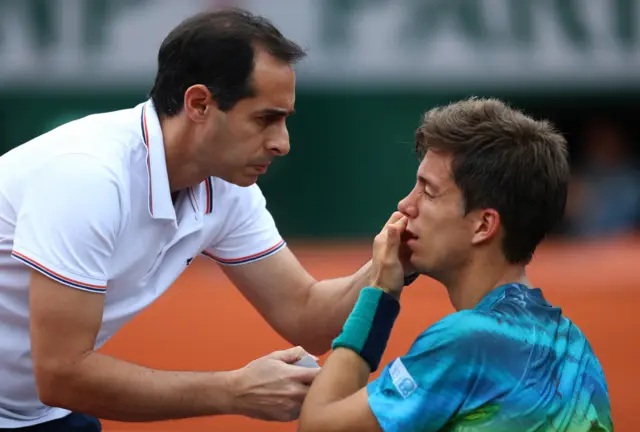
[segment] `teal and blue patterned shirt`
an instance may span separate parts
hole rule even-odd
[[[457,312],[442,319],[420,335],[406,354],[385,367],[379,378],[367,385],[370,406],[384,431],[421,432],[439,431],[472,432],[613,432],[608,390],[603,370],[588,341],[578,327],[544,299],[539,289],[530,289],[523,285],[512,284],[498,287],[486,296],[474,309]]]

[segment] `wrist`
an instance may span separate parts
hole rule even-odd
[[[332,343],[332,349],[343,348],[349,349],[361,356],[369,366],[371,372],[375,372],[378,367],[396,318],[399,313],[400,306],[398,301],[394,296],[379,288],[367,286],[360,293],[358,300],[346,322],[341,333]]]
[[[379,284],[374,283],[370,283],[364,288],[372,288],[380,290],[387,294],[391,296],[398,301],[399,301],[402,291],[402,287],[396,289],[392,289],[386,288],[382,286]]]
[[[398,297],[404,286],[403,282],[406,280],[402,274],[384,274],[379,271],[369,277],[365,287],[373,288],[381,290],[388,294]]]
[[[204,399],[210,403],[209,409],[210,415],[241,415],[241,409],[238,402],[239,402],[242,383],[242,375],[241,370],[232,370],[234,371],[216,372],[211,374],[207,384],[207,391]]]

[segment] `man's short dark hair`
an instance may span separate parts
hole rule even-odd
[[[185,20],[172,30],[162,43],[158,55],[158,70],[150,96],[159,115],[169,117],[177,114],[182,110],[185,91],[192,85],[202,84],[210,90],[219,108],[224,111],[230,110],[239,100],[254,95],[252,76],[256,49],[262,49],[279,60],[292,64],[303,58],[306,54],[297,44],[284,37],[277,28],[266,19],[237,8],[229,8],[197,14]]]
[[[537,246],[563,219],[566,202],[570,172],[565,138],[547,121],[538,121],[508,106],[500,100],[472,98],[428,111],[416,133],[416,151],[421,159],[429,150],[452,154],[452,177],[462,193],[466,212],[484,208],[494,208],[500,215],[504,232],[502,247],[506,259],[512,263],[526,264],[531,260]]]

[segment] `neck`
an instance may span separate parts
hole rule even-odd
[[[189,127],[185,123],[180,115],[172,117],[159,119],[164,143],[165,157],[170,188],[172,193],[188,187],[197,185],[207,177],[200,172],[197,162],[197,158],[192,154],[190,146],[186,143],[193,142],[193,134]]]
[[[525,274],[525,267],[522,265],[515,265],[508,263],[502,256],[498,261],[494,257],[491,259],[480,257],[468,263],[466,267],[461,271],[457,271],[455,276],[443,282],[447,289],[452,305],[457,311],[461,310],[472,309],[490,292],[494,289],[502,285],[513,283],[523,284],[530,287],[532,286]],[[496,262],[501,262],[497,266]]]

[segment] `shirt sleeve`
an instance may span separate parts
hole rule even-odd
[[[482,339],[482,326],[468,310],[451,315],[436,323],[421,335],[414,343],[407,354],[396,359],[383,369],[380,376],[367,386],[369,404],[381,427],[385,432],[396,431],[417,431],[424,432],[440,430],[457,415],[476,385],[486,365]]]
[[[56,281],[73,288],[96,293],[105,293],[109,277],[109,265],[115,246],[120,226],[122,203],[119,183],[113,171],[97,158],[79,153],[56,156],[39,168],[24,187],[22,199],[17,210],[17,215],[12,256],[27,265]]]
[[[204,250],[203,254],[223,265],[240,265],[258,261],[274,254],[285,246],[285,242],[279,232],[272,216],[266,206],[266,201],[261,191],[256,184],[242,190],[237,203],[233,208],[228,217],[233,221],[229,229],[221,239],[210,245]]]

